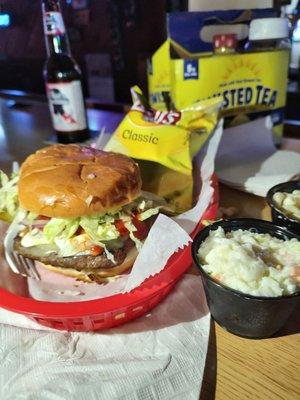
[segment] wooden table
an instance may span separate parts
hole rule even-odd
[[[255,400],[293,400],[300,399],[300,325],[299,310],[296,310],[284,328],[276,337],[263,340],[250,340],[237,337],[227,332],[212,321],[211,332],[206,366],[201,395],[202,400],[212,399],[223,400],[242,400],[246,399]],[[48,110],[44,104],[36,104],[27,108],[8,108],[6,102],[0,99],[0,169],[9,171],[13,160],[21,161],[28,155],[36,149],[42,147],[52,134]],[[264,200],[258,197],[237,191],[221,185],[220,190],[220,206],[225,207],[236,207],[238,211],[238,216],[251,217],[270,219],[270,212]],[[89,110],[88,115],[91,129],[100,130],[104,124],[109,132],[114,129],[122,117],[119,113],[95,110]],[[285,139],[282,147],[300,151],[300,141]]]
[[[296,400],[300,398],[300,309],[296,308],[283,329],[274,337],[268,339],[256,340],[241,338],[225,331],[216,323],[212,322],[209,346],[203,385],[200,400],[207,400],[213,399],[220,400],[242,400],[246,399],[255,400]],[[245,193],[220,185],[220,206],[225,207],[237,207],[237,217],[252,217],[271,220],[270,210],[263,198]],[[294,142],[287,139],[283,143],[283,148],[297,148],[290,145]]]

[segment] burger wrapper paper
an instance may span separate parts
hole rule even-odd
[[[58,302],[76,302],[102,298],[116,294],[128,292],[138,287],[148,278],[163,270],[168,260],[174,253],[188,245],[191,240],[189,235],[200,221],[204,212],[210,203],[213,193],[213,189],[211,185],[211,177],[214,171],[214,161],[222,133],[222,121],[217,128],[207,144],[194,160],[194,174],[195,192],[199,195],[194,207],[186,212],[172,219],[162,214],[158,216],[149,233],[130,272],[101,285],[94,283],[87,284],[70,277],[66,277],[48,270],[36,263],[41,279],[37,280],[27,277],[28,291],[30,296],[38,300]]]
[[[39,300],[72,302],[73,301],[83,301],[105,297],[120,293],[128,292],[138,287],[146,279],[162,271],[170,257],[177,251],[187,246],[191,239],[189,235],[200,221],[203,214],[210,202],[213,194],[213,189],[211,185],[211,177],[214,171],[214,161],[222,133],[222,121],[206,146],[197,156],[194,163],[194,176],[200,177],[195,182],[195,192],[199,193],[197,202],[193,208],[175,218],[170,218],[162,214],[157,218],[150,231],[129,274],[124,274],[108,283],[101,285],[94,283],[86,284],[75,280],[75,278],[67,277],[62,276],[38,266],[41,282],[28,277],[28,287],[31,296]],[[196,186],[198,181],[202,183],[201,188]]]

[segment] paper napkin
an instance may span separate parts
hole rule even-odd
[[[179,283],[168,297],[149,314],[121,327],[97,333],[74,333],[51,331],[20,315],[0,309],[0,398],[7,400],[38,400],[42,399],[81,400],[99,399],[104,400],[120,399],[125,400],[157,400],[178,399],[193,400],[199,398],[208,344],[210,320],[200,277],[186,275]]]
[[[273,143],[272,132],[272,125],[270,117],[255,120],[255,121],[232,128],[225,129],[220,144],[216,159],[216,171],[221,182],[234,188],[252,193],[261,196],[265,196],[268,190],[274,185],[291,180],[295,176],[300,173],[300,154],[292,151],[277,150]]]

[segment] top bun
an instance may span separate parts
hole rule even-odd
[[[38,214],[50,217],[72,218],[100,213],[106,213],[127,204],[139,196],[141,188],[141,179],[138,165],[127,156],[111,152],[106,152],[89,147],[83,147],[74,144],[68,145],[57,144],[40,150],[28,157],[21,166],[19,184],[19,198],[21,206],[27,210]]]

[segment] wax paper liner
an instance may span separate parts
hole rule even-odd
[[[204,212],[208,207],[212,197],[213,191],[211,184],[211,177],[214,171],[214,162],[218,147],[222,134],[222,129],[223,123],[220,121],[214,133],[207,144],[197,156],[194,163],[194,169],[198,170],[195,175],[201,176],[201,190],[196,205],[190,210],[172,219],[164,215],[159,216],[150,231],[136,260],[130,273],[123,275],[109,283],[102,285],[92,283],[88,284],[76,281],[74,278],[64,277],[50,271],[46,271],[43,267],[39,268],[42,280],[38,281],[28,277],[29,291],[32,297],[39,300],[58,301],[82,301],[105,297],[119,293],[124,293],[132,290],[140,285],[145,279],[158,273],[165,267],[167,261],[173,253],[187,245],[191,239],[189,235],[199,222]]]

